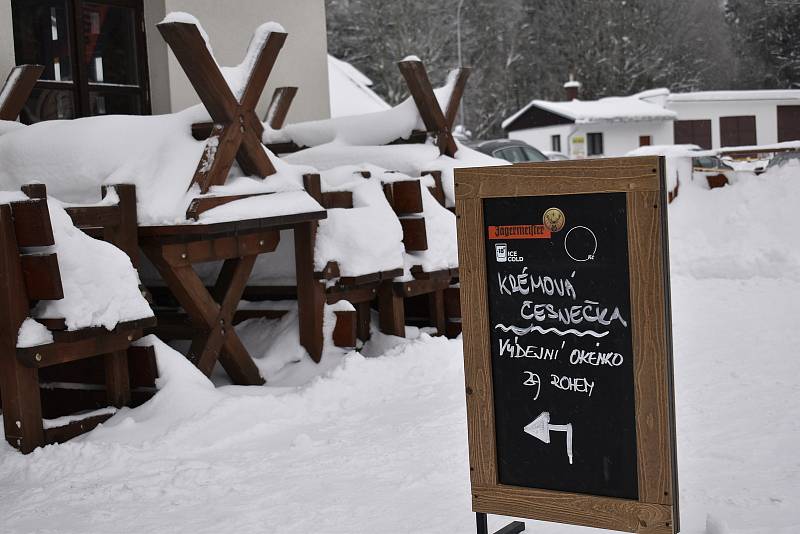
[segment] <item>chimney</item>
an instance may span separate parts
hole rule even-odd
[[[573,74],[570,74],[570,79],[563,85],[565,92],[565,96],[567,101],[571,101],[577,99],[579,90],[581,86],[581,83],[575,80]]]

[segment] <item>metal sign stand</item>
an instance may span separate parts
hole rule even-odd
[[[525,530],[525,522],[514,521],[494,533],[495,534],[519,534]],[[484,513],[476,512],[477,534],[489,534],[487,519],[487,515]]]

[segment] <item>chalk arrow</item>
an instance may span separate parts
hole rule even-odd
[[[572,424],[560,425],[553,425],[549,423],[550,419],[550,412],[542,412],[539,416],[530,423],[524,427],[523,431],[547,444],[551,443],[550,434],[551,431],[562,431],[566,433],[566,450],[570,464],[573,464],[572,437]]]

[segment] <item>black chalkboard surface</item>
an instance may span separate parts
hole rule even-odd
[[[501,484],[638,500],[636,433],[626,202],[625,192],[483,199],[486,239],[486,264],[498,472]]]

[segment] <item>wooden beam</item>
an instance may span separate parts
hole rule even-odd
[[[322,356],[323,342],[323,322],[325,295],[325,288],[322,283],[314,279],[314,247],[317,222],[309,222],[297,226],[294,235],[298,308],[299,318],[300,342],[315,362],[319,362]]]
[[[403,241],[406,251],[423,251],[428,249],[425,219],[421,217],[401,217],[400,220],[403,232]]]
[[[393,182],[390,185],[392,193],[392,206],[396,214],[401,215],[408,215],[423,212],[423,205],[420,182],[419,179]]]
[[[335,191],[331,192],[326,192],[322,193],[322,206],[327,209],[346,208],[344,209],[353,208],[353,195],[352,191]]]
[[[32,300],[58,300],[64,298],[63,290],[57,257],[55,253],[49,254],[24,254],[20,256],[23,277],[28,298]]]
[[[24,107],[36,83],[44,70],[44,66],[40,65],[20,65],[13,68],[0,91],[0,95],[5,95],[0,102],[0,120],[9,121],[16,121]]]
[[[297,92],[298,87],[279,87],[275,89],[263,121],[268,124],[270,128],[277,130],[282,128],[293,100]]]
[[[445,110],[445,121],[450,131],[453,129],[455,120],[456,119],[467,81],[471,72],[471,69],[467,67],[460,67],[456,75],[456,79]]]
[[[55,245],[47,203],[45,199],[35,199],[33,200],[11,202],[10,204],[13,215],[13,223],[17,247],[34,247]]]

